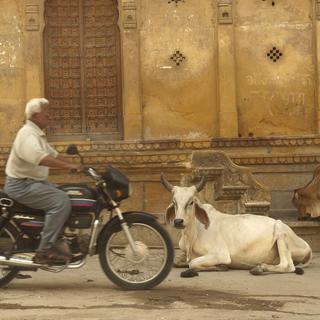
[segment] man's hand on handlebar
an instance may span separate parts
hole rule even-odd
[[[84,171],[84,166],[81,164],[70,164],[70,171],[73,173],[79,173]]]

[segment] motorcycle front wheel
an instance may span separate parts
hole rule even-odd
[[[107,230],[101,236],[101,244],[99,256],[101,266],[104,272],[111,281],[122,288],[128,290],[140,290],[151,289],[163,281],[169,273],[173,265],[174,253],[172,242],[168,233],[162,226],[155,221],[130,222],[129,229],[135,244],[136,252],[134,253],[123,230]]]

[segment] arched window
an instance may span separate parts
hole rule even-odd
[[[122,139],[121,69],[120,34],[117,23],[118,17],[117,0],[46,0],[45,7],[44,52],[45,74],[45,93],[51,104],[51,124],[48,133],[49,137],[56,139],[80,139],[90,138],[95,139]]]

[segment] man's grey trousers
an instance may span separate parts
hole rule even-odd
[[[18,179],[7,176],[4,190],[9,196],[20,203],[35,209],[40,209],[46,212],[44,227],[42,233],[39,249],[48,248],[55,244],[64,224],[68,218],[71,212],[71,204],[68,195],[64,192],[60,190],[54,185],[46,181],[39,181],[31,179]]]

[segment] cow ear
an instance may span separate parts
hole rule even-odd
[[[195,201],[195,215],[198,220],[205,226],[205,229],[209,229],[208,228],[210,224],[209,218],[207,212],[201,207],[199,205],[197,201]]]
[[[175,208],[173,203],[171,203],[166,210],[166,214],[165,217],[166,223],[170,224],[174,219],[175,215]]]

